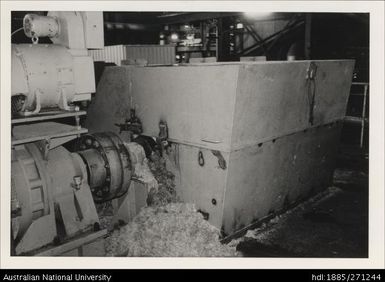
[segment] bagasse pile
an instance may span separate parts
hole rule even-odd
[[[168,171],[166,167],[166,160],[155,152],[148,163],[151,171],[158,183],[158,190],[152,189],[149,194],[147,201],[148,207],[142,208],[141,212],[127,225],[113,231],[105,241],[106,253],[107,256],[161,257],[211,257],[236,256],[237,254],[234,248],[224,245],[219,242],[219,230],[208,223],[192,204],[177,203],[175,187],[175,177],[172,172]]]
[[[151,171],[158,183],[158,189],[151,189],[148,196],[147,203],[150,206],[163,206],[167,204],[172,202],[176,202],[175,179],[175,177],[173,173],[167,170],[166,165],[166,160],[157,153],[153,153],[150,160],[148,164]]]
[[[166,159],[160,156],[159,152],[154,152],[149,160],[146,159],[145,161],[152,174],[158,183],[157,188],[152,188],[149,192],[147,200],[147,206],[163,206],[167,204],[172,202],[176,202],[175,177],[173,173],[167,170],[166,165]],[[110,225],[113,218],[114,212],[113,207],[111,201],[110,201],[96,205],[100,220],[100,224],[101,228],[112,228]],[[143,177],[144,173],[140,173],[141,177]]]
[[[107,256],[131,256],[140,257],[144,256],[159,257],[212,257],[237,256],[235,249],[226,245],[222,245],[219,241],[219,230],[208,223],[192,204],[174,203],[170,203],[165,206],[159,207],[151,207],[143,208],[141,212],[136,216],[132,222],[118,230],[114,231],[106,240],[106,248]]]

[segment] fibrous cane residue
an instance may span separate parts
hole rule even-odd
[[[235,249],[226,245],[222,245],[219,241],[219,230],[204,220],[202,215],[196,211],[194,205],[181,203],[170,203],[165,206],[159,207],[146,207],[127,225],[115,231],[106,240],[106,248],[107,256],[166,257],[210,257],[237,256]]]
[[[147,204],[149,206],[163,206],[169,203],[173,203],[177,202],[176,196],[175,183],[175,175],[171,172],[167,170],[166,166],[166,162],[165,158],[161,157],[158,152],[154,152],[151,156],[151,159],[148,164],[152,174],[155,178],[158,183],[157,189],[151,189],[148,195]]]

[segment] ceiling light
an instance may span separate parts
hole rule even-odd
[[[271,12],[258,12],[252,11],[250,12],[245,12],[244,14],[245,18],[250,19],[258,20],[265,19],[273,15],[273,13]]]
[[[175,41],[178,40],[179,37],[177,33],[172,33],[171,36],[171,40]]]

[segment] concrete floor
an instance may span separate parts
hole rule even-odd
[[[274,218],[257,229],[249,230],[246,235],[229,243],[231,245],[236,245],[237,250],[245,257],[306,257],[363,258],[368,257],[368,163],[367,156],[353,148],[343,148],[340,153],[337,169],[335,170],[333,186],[321,193],[283,214]]]

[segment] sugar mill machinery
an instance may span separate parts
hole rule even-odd
[[[103,255],[102,237],[108,232],[101,224],[97,208],[100,203],[114,202],[114,222],[131,219],[146,203],[147,192],[158,185],[144,161],[154,145],[158,145],[166,160],[167,169],[175,175],[177,197],[180,201],[193,203],[209,222],[222,231],[223,236],[231,236],[327,187],[331,180],[342,121],[345,114],[354,64],[352,60],[235,62],[184,64],[177,66],[136,66],[106,67],[96,90],[93,63],[86,49],[103,48],[103,18],[100,12],[49,12],[47,16],[29,14],[24,17],[24,33],[32,39],[32,44],[12,44],[12,99],[11,234],[13,255]],[[54,44],[38,44],[39,37],[49,37]],[[81,118],[85,118],[85,129],[81,124]],[[81,110],[92,99],[86,110]]]
[[[135,192],[145,194],[145,181],[140,181],[140,176],[134,177],[134,169],[143,173],[144,150],[140,145],[123,141],[117,134],[105,132],[91,135],[87,134],[87,129],[81,127],[80,118],[87,113],[80,110],[79,103],[91,100],[91,93],[95,92],[94,68],[92,58],[88,56],[87,48],[103,48],[103,18],[101,12],[49,12],[47,16],[29,14],[25,16],[23,24],[25,34],[32,39],[32,44],[12,44],[12,141],[11,190],[11,228],[12,254],[17,255],[103,255],[103,244],[95,240],[106,234],[106,230],[101,227],[95,203],[100,203],[119,199],[115,209],[118,221],[120,212],[126,219],[133,216],[139,208],[139,200],[128,205],[123,196],[135,198]],[[70,151],[62,145],[76,139],[75,150]],[[38,44],[39,37],[49,37],[54,44]],[[141,202],[145,205],[145,197],[141,196]],[[138,184],[130,183],[135,178]]]
[[[126,66],[106,68],[98,85],[95,99],[88,109],[86,125],[90,132],[109,130],[125,119],[132,99],[136,105],[138,115],[143,125],[143,134],[153,136],[159,131],[158,124],[161,120],[167,123],[169,147],[167,151],[169,169],[176,175],[177,196],[183,201],[195,203],[196,207],[205,214],[211,224],[221,230],[224,236],[235,234],[270,216],[275,214],[324,189],[331,184],[342,122],[345,115],[354,64],[353,60],[326,60],[322,61],[284,61],[232,62],[187,64],[176,66]]]

